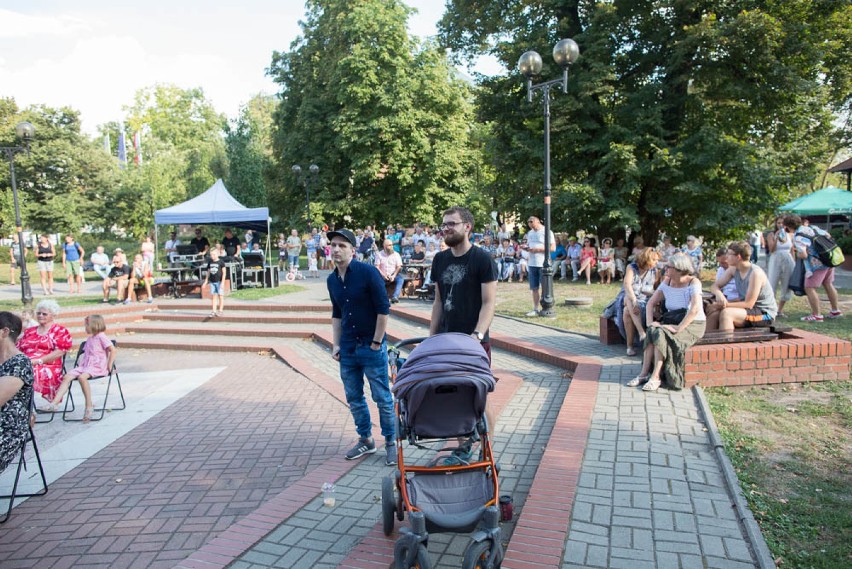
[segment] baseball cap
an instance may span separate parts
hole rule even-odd
[[[336,236],[341,237],[346,240],[354,247],[356,246],[356,238],[352,231],[348,229],[343,228],[336,230],[327,232],[327,237],[330,241]]]

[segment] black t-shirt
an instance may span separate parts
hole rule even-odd
[[[482,303],[481,284],[497,281],[497,266],[489,254],[478,247],[472,246],[468,252],[459,257],[454,257],[450,249],[437,253],[433,259],[431,277],[438,287],[443,305],[443,316],[439,328],[440,332],[457,332],[468,334],[474,333]],[[479,330],[485,334],[488,341],[488,330]]]
[[[218,283],[222,281],[223,277],[224,269],[226,265],[224,261],[220,259],[216,261],[209,261],[207,267],[207,278],[208,282],[213,283]]]
[[[195,246],[198,253],[202,253],[204,250],[209,248],[209,240],[205,237],[194,237],[190,242],[190,244]]]
[[[130,265],[124,264],[121,267],[113,266],[109,274],[109,278],[113,279],[118,278],[122,276],[127,276],[129,277],[131,273],[131,269]]]
[[[239,239],[233,236],[229,238],[228,237],[222,238],[222,244],[225,250],[226,255],[231,256],[235,256],[237,253],[237,249],[240,245]]]
[[[425,261],[425,252],[421,250],[420,252],[415,251],[411,254],[410,259],[411,262],[420,263],[424,261]]]

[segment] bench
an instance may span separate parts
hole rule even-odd
[[[732,332],[716,331],[707,331],[704,335],[695,345],[729,344],[733,343],[762,342],[777,340],[782,334],[793,330],[790,326],[776,323],[769,327],[737,329]],[[599,322],[599,341],[605,345],[625,344],[614,321],[601,316]]]

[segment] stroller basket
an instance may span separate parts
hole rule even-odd
[[[428,528],[433,531],[471,532],[485,513],[485,504],[493,499],[493,482],[485,471],[481,470],[460,471],[448,474],[443,472],[434,474],[420,473],[410,476],[407,482],[408,494],[411,504],[424,513]]]

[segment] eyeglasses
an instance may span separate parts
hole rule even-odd
[[[464,223],[463,221],[449,221],[447,222],[443,222],[440,227],[443,229],[453,228]]]
[[[43,311],[39,311],[35,313],[37,314],[35,315],[40,316],[46,316],[50,314],[49,312]]]

